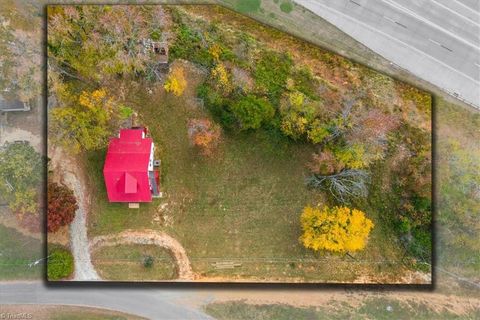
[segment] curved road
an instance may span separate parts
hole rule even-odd
[[[197,306],[202,298],[193,292],[186,289],[177,290],[173,287],[157,288],[141,286],[128,288],[120,286],[90,287],[85,287],[68,284],[64,287],[54,286],[47,286],[40,282],[14,282],[10,283],[0,283],[0,304],[46,304],[79,305],[109,309],[124,312],[154,320],[168,320],[213,319],[193,306],[194,302]],[[190,300],[191,305],[187,305]]]
[[[480,1],[476,0],[293,0],[298,4],[308,9],[331,23],[349,35],[390,61],[438,87],[450,94],[461,99],[477,108],[480,108]]]

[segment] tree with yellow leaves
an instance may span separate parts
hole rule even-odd
[[[356,209],[352,209],[343,206],[341,207],[336,206],[332,208],[327,206],[319,207],[314,207],[306,206],[301,216],[301,222],[303,234],[300,238],[301,243],[306,247],[316,251],[321,250],[326,250],[334,252],[342,253],[358,251],[364,249],[370,232],[374,226],[373,222],[365,216],[364,212]]]
[[[59,106],[50,111],[50,124],[49,128],[52,139],[56,141],[69,150],[76,153],[87,150],[96,150],[105,146],[112,132],[114,125],[116,119],[120,117],[118,113],[124,108],[118,106],[111,96],[108,95],[106,90],[102,88],[91,91],[82,91],[79,96],[72,92],[68,91],[68,97],[59,101]]]
[[[222,52],[222,48],[217,44],[213,44],[208,50],[214,61],[218,61],[220,60],[220,56]]]
[[[233,88],[233,87],[230,75],[227,69],[223,63],[219,62],[212,68],[211,73],[211,77],[213,81],[216,88],[221,91],[224,96],[228,95],[232,92]]]
[[[181,96],[183,93],[187,85],[187,82],[185,78],[183,67],[176,65],[171,69],[171,70],[166,81],[164,85],[164,89],[168,92],[172,93],[176,96]]]

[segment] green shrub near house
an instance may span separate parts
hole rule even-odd
[[[49,251],[47,261],[47,276],[49,281],[55,280],[59,280],[67,278],[73,274],[74,268],[74,262],[73,257],[71,253],[67,248],[59,247],[55,247]]]
[[[293,4],[289,1],[285,1],[280,4],[280,8],[282,12],[289,13],[293,10]]]

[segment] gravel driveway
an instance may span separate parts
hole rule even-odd
[[[76,212],[74,220],[70,225],[70,243],[72,252],[74,259],[74,276],[73,280],[78,281],[92,281],[101,280],[94,268],[91,262],[91,258],[89,250],[89,243],[87,235],[87,215],[86,208],[88,208],[88,204],[83,184],[73,170],[78,167],[61,149],[57,147],[49,153],[54,170],[62,175],[62,182],[73,191],[77,200],[79,209]]]

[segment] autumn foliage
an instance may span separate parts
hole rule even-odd
[[[108,138],[112,133],[115,122],[120,120],[122,109],[105,89],[100,89],[83,91],[78,95],[73,92],[66,91],[63,96],[59,97],[59,107],[52,109],[49,129],[53,139],[57,141],[70,151],[77,153],[84,150],[95,150],[103,147],[107,144]]]
[[[176,96],[181,96],[183,93],[187,85],[187,82],[185,78],[184,71],[184,70],[181,66],[175,65],[171,70],[166,81],[165,80],[164,88],[167,92],[171,92],[172,93]]]
[[[48,200],[47,223],[47,228],[48,232],[56,232],[62,226],[70,224],[73,220],[75,216],[75,213],[78,208],[77,202],[75,198],[72,190],[63,185],[58,184],[51,181],[48,186]]]
[[[188,124],[188,133],[191,144],[199,148],[201,154],[205,156],[211,156],[213,152],[217,146],[220,139],[221,131],[218,125],[213,123],[207,119],[191,119]]]
[[[322,207],[314,207],[306,206],[301,216],[301,222],[303,234],[300,238],[301,243],[306,247],[316,251],[321,250],[326,250],[341,253],[358,251],[364,249],[368,236],[374,225],[370,219],[366,218],[364,212],[346,207],[336,207],[330,208],[326,206]]]

